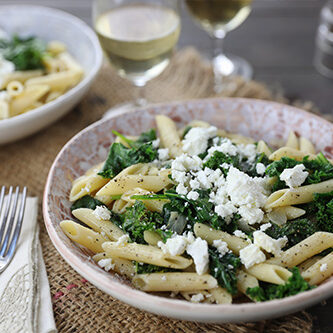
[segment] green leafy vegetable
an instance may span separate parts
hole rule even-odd
[[[265,284],[263,287],[258,286],[253,288],[248,288],[246,292],[252,299],[260,302],[265,301],[276,299],[280,299],[286,297],[295,295],[301,292],[309,290],[315,288],[309,285],[303,278],[300,273],[298,267],[292,267],[292,275],[284,285]]]
[[[209,270],[211,275],[215,277],[221,287],[226,288],[229,293],[233,294],[233,295],[237,293],[237,281],[236,274],[237,270],[241,265],[240,259],[232,253],[228,253],[221,257],[219,252],[214,248],[209,248]]]
[[[152,142],[150,141],[156,140],[156,130],[154,129],[150,129],[150,130],[141,134],[136,142],[143,143],[148,142]]]
[[[173,272],[177,271],[177,270],[165,267],[158,266],[150,264],[142,263],[135,262],[135,267],[137,275],[138,274],[145,274],[154,273]]]
[[[276,177],[277,179],[276,183],[273,186],[272,191],[276,191],[283,188],[287,187],[284,181],[281,181],[279,177],[283,171],[287,168],[292,168],[299,164],[303,164],[306,170],[309,174],[303,185],[319,183],[333,178],[333,166],[325,157],[322,153],[319,153],[316,159],[311,160],[310,161],[308,157],[304,157],[302,161],[297,161],[291,158],[283,157],[278,161],[273,162],[268,166],[266,170],[266,174],[271,177]]]
[[[209,191],[199,190],[199,198],[196,200],[187,199],[186,196],[177,194],[175,191],[170,190],[162,194],[152,195],[132,196],[133,199],[142,199],[140,200],[149,199],[167,199],[171,201],[163,206],[163,211],[165,224],[171,226],[171,230],[180,234],[183,233],[186,224],[193,226],[196,222],[208,224],[215,229],[220,229],[231,233],[238,228],[238,221],[241,217],[236,213],[231,219],[227,221],[214,212],[214,204],[209,201]],[[172,211],[179,213],[178,220],[182,227],[178,224],[172,223],[172,225],[169,223]],[[186,221],[184,224],[184,217]]]
[[[314,198],[313,205],[315,206],[316,210],[315,215],[317,219],[317,225],[319,230],[333,233],[333,191],[326,193],[316,193],[314,194]]]
[[[146,244],[144,237],[144,230],[150,230],[157,231],[160,235],[164,241],[172,235],[172,232],[167,230],[161,230],[160,227],[164,225],[164,220],[162,215],[157,212],[150,211],[146,208],[142,202],[136,201],[132,207],[127,208],[125,213],[122,216],[123,221],[122,228],[125,232],[129,234],[131,240],[138,243],[142,244]]]
[[[82,197],[73,203],[71,207],[71,211],[81,208],[88,208],[94,210],[95,210],[97,206],[103,206],[107,208],[110,212],[111,215],[110,220],[118,226],[121,226],[122,222],[121,216],[117,214],[112,211],[102,202],[88,195],[87,195],[83,197]]]
[[[132,165],[139,163],[146,163],[151,162],[157,158],[157,150],[153,147],[151,142],[147,143],[141,140],[144,140],[152,138],[156,135],[154,131],[144,133],[140,137],[138,141],[133,141],[125,137],[119,133],[115,131],[112,132],[121,138],[131,147],[129,148],[125,147],[122,143],[113,143],[110,148],[109,154],[101,172],[97,173],[105,178],[113,178],[124,169]]]
[[[317,225],[312,221],[306,218],[301,218],[289,221],[282,226],[279,226],[271,222],[272,226],[265,231],[266,234],[275,239],[280,238],[287,235],[288,242],[284,250],[289,248],[295,245],[310,236],[315,232],[319,231]]]
[[[44,42],[39,39],[35,37],[21,38],[17,36],[13,36],[11,40],[0,39],[0,53],[5,59],[14,63],[15,69],[21,71],[23,70],[44,69],[43,60],[46,54],[46,47]]]
[[[105,204],[98,200],[88,195],[85,195],[73,203],[71,207],[71,211],[81,208],[88,208],[94,210],[98,206],[105,206]]]

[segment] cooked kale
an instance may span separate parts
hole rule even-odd
[[[154,140],[156,140],[156,130],[154,129],[150,129],[149,131],[141,133],[141,134],[137,140],[136,141],[136,142],[141,143],[145,143],[150,142]]]
[[[316,210],[315,214],[317,221],[317,226],[319,230],[333,233],[333,191],[326,193],[316,193],[314,194],[314,198],[313,205],[315,206]]]
[[[46,54],[46,44],[39,39],[35,37],[21,38],[15,35],[10,40],[0,39],[0,53],[5,59],[14,63],[15,69],[21,71],[23,70],[44,69],[43,60]]]
[[[266,169],[266,174],[271,177],[276,177],[277,181],[273,186],[272,191],[276,191],[283,188],[287,187],[284,181],[281,181],[280,178],[281,173],[287,168],[292,168],[299,164],[303,164],[306,170],[309,174],[303,185],[319,183],[333,178],[333,166],[325,157],[322,153],[319,153],[316,159],[310,160],[308,156],[304,157],[302,161],[297,161],[294,159],[286,157],[282,157],[279,161],[272,162]]]
[[[142,263],[135,262],[135,269],[137,274],[142,274],[157,273],[170,272],[174,272],[178,270],[170,268],[158,266],[150,264]]]
[[[209,251],[209,271],[212,276],[215,277],[219,285],[224,288],[233,295],[237,293],[237,280],[236,275],[237,269],[241,266],[241,262],[239,258],[232,253],[228,253],[223,256],[221,256],[217,249],[210,247],[208,251]]]
[[[105,178],[113,178],[124,169],[132,165],[139,163],[146,163],[151,162],[157,158],[157,150],[153,146],[151,142],[146,142],[142,140],[153,138],[155,136],[154,131],[147,132],[142,134],[138,141],[133,141],[125,137],[119,133],[113,130],[113,133],[122,138],[130,147],[129,149],[121,143],[113,143],[110,148],[109,154],[101,172],[97,173]]]
[[[265,231],[266,234],[275,239],[280,238],[287,235],[288,242],[284,250],[289,248],[295,245],[319,230],[316,224],[312,221],[306,218],[300,218],[286,222],[282,227],[271,222],[272,226]]]
[[[278,285],[266,283],[261,286],[256,287],[252,288],[248,288],[246,292],[252,299],[259,302],[282,298],[295,295],[301,292],[309,290],[314,288],[314,286],[310,286],[303,278],[300,273],[298,267],[292,267],[292,275],[284,285]]]
[[[160,227],[164,225],[164,220],[163,216],[159,213],[150,211],[146,208],[142,202],[136,201],[132,207],[127,208],[125,213],[121,216],[123,221],[122,226],[123,231],[129,234],[131,241],[142,244],[146,244],[144,237],[144,231],[149,230],[157,231],[164,241],[172,235],[172,232],[167,230],[161,230]]]

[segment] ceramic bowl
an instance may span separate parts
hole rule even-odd
[[[65,43],[70,53],[74,56],[84,69],[85,74],[83,80],[77,85],[55,100],[35,109],[20,115],[4,120],[0,120],[0,144],[4,144],[27,136],[49,125],[61,117],[76,105],[80,101],[91,85],[102,64],[102,51],[97,37],[90,27],[85,23],[76,17],[60,10],[40,6],[22,5],[9,5],[7,6],[0,6],[0,28],[10,34],[17,34],[20,36],[36,36],[46,41],[57,40],[61,41]]]
[[[109,119],[98,121],[82,131],[69,141],[59,153],[50,170],[45,189],[43,204],[43,211],[46,227],[53,243],[65,260],[80,274],[98,288],[116,298],[135,307],[160,315],[186,320],[205,322],[236,322],[261,320],[281,316],[307,307],[333,295],[333,278],[313,290],[280,300],[257,303],[231,304],[221,305],[195,304],[180,300],[152,295],[135,289],[119,276],[104,271],[96,265],[86,253],[67,238],[58,225],[63,219],[71,219],[69,196],[71,180],[78,177],[91,167],[106,158],[109,145],[114,141],[111,129],[131,135],[136,135],[155,126],[154,117],[158,114],[164,114],[172,118],[180,127],[194,119],[204,120],[226,130],[252,137],[257,140],[262,139],[269,143],[274,144],[286,139],[291,129],[311,140],[319,151],[323,151],[327,157],[333,158],[333,125],[317,116],[293,107],[266,101],[232,98],[222,98],[170,103],[157,105],[138,110],[114,113]]]

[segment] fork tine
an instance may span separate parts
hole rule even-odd
[[[8,244],[12,229],[14,224],[17,207],[18,200],[19,194],[19,188],[17,185],[15,193],[14,202],[9,220],[9,225],[8,223],[7,229],[4,240],[2,246],[0,250],[0,257],[3,256],[4,258],[7,248]]]
[[[9,259],[10,261],[15,251],[17,242],[20,234],[23,220],[25,207],[27,191],[27,189],[25,186],[23,189],[22,198],[19,210],[19,214],[16,226],[14,230],[13,238],[12,239],[8,249],[7,256]]]
[[[0,196],[0,215],[1,217],[1,213],[3,205],[3,204],[5,193],[5,186],[2,186]]]
[[[2,239],[4,235],[6,223],[8,219],[9,210],[10,208],[10,204],[12,199],[12,195],[13,187],[11,186],[10,185],[9,192],[7,199],[7,202],[3,219],[1,222],[0,233],[0,244],[2,243]]]

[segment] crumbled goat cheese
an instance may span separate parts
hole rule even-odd
[[[294,168],[290,168],[284,169],[284,170],[280,175],[280,180],[285,181],[286,185],[290,187],[291,188],[297,187],[304,183],[304,182],[309,174],[307,171],[303,171],[305,170],[305,166],[302,164],[298,164],[300,165],[296,165]]]
[[[201,293],[200,293],[193,295],[191,298],[191,302],[198,303],[202,301],[203,299],[204,301],[204,295]]]
[[[14,63],[11,62],[3,58],[3,57],[0,53],[0,80],[2,81],[1,77],[2,78],[8,74],[9,74],[15,71],[15,67]]]
[[[247,206],[240,209],[239,213],[245,221],[249,224],[253,224],[261,222],[263,217],[263,213],[257,208],[263,207],[266,201],[267,197],[266,193],[267,193],[261,178],[255,177],[254,179],[243,172],[234,167],[230,167],[228,174],[226,178],[226,191],[229,196],[232,203],[236,206]]]
[[[111,216],[111,214],[107,207],[103,206],[97,206],[93,212],[94,215],[98,218],[104,220],[110,220]]]
[[[248,239],[248,237],[245,233],[240,230],[235,230],[233,233],[235,236],[246,240]]]
[[[160,148],[162,149],[158,149],[158,159],[161,161],[165,161],[169,159],[169,149],[167,148]]]
[[[112,263],[112,259],[110,258],[104,258],[106,259],[102,259],[98,261],[98,265],[102,268],[104,268],[105,271],[111,271],[109,270],[114,269],[115,266],[116,265]]]
[[[176,190],[177,193],[182,195],[186,195],[188,193],[188,189],[184,186],[185,185],[181,183],[177,185]]]
[[[187,194],[187,198],[191,200],[197,200],[199,197],[199,193],[195,191],[191,191]]]
[[[327,263],[325,263],[321,265],[320,268],[320,272],[325,272],[328,268],[328,267]]]
[[[188,240],[185,236],[177,235],[168,239],[167,240],[165,244],[161,241],[158,242],[157,245],[165,254],[168,253],[173,256],[180,255],[184,253],[186,248],[188,244]]]
[[[158,138],[154,140],[153,139],[152,144],[153,148],[157,149],[159,147],[160,143],[160,139]]]
[[[217,133],[217,128],[213,126],[206,128],[202,128],[198,127],[192,128],[189,131],[185,136],[184,140],[182,142],[183,147],[183,151],[191,155],[197,155],[203,153],[207,149],[208,145],[208,140],[211,138],[215,137]]]
[[[238,152],[237,146],[232,143],[229,139],[225,138],[224,138],[219,145],[216,145],[208,149],[208,154],[205,158],[204,161],[207,161],[216,151],[221,152],[224,154],[230,155],[231,156],[235,156]]]
[[[219,239],[220,240],[214,240],[213,242],[213,246],[217,248],[217,249],[221,255],[222,256],[223,256],[227,253],[230,252],[229,247],[228,249],[228,244],[225,242]]]
[[[167,279],[165,275],[164,275],[160,278],[164,281],[166,281],[166,279]]]
[[[207,242],[199,237],[195,239],[193,243],[188,245],[186,251],[193,259],[197,273],[200,275],[204,274],[208,269],[209,259],[208,250],[208,246]]]
[[[230,219],[233,214],[237,212],[237,208],[230,202],[228,202],[225,204],[216,205],[214,209],[215,213],[222,217],[224,220],[225,218],[227,223],[228,221],[228,217],[230,221]]]
[[[240,155],[247,158],[249,162],[254,162],[256,158],[257,154],[257,147],[253,144],[239,144],[237,147]]]
[[[256,264],[258,264],[265,261],[266,259],[265,255],[256,244],[250,244],[244,248],[239,251],[239,256],[242,263],[246,268],[249,268]]]
[[[260,226],[260,230],[264,232],[265,231],[271,227],[273,225],[270,223],[266,223]]]
[[[285,236],[283,237],[278,239],[274,239],[269,236],[262,231],[258,230],[253,233],[253,244],[256,245],[267,252],[270,253],[274,254],[275,256],[280,254],[283,247],[287,244],[288,240],[289,239]]]
[[[120,237],[119,238],[116,243],[117,246],[121,246],[121,247],[126,245],[128,243],[129,237],[126,233],[125,235],[123,235]]]
[[[256,166],[256,171],[259,175],[263,175],[264,174],[266,170],[266,166],[262,163],[257,163]]]

